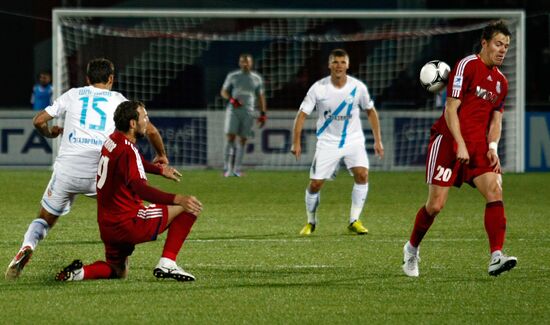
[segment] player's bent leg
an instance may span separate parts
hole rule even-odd
[[[436,216],[444,206],[448,195],[449,187],[430,184],[427,203],[418,210],[415,218],[415,222],[409,240],[405,245],[403,249],[404,258],[403,259],[402,269],[407,276],[415,277],[419,276],[418,264],[420,260],[418,252],[420,243],[431,226]]]

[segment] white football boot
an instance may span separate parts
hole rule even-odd
[[[419,275],[419,271],[418,264],[420,260],[419,253],[418,254],[419,248],[417,248],[416,254],[413,254],[409,252],[408,248],[409,242],[408,242],[404,245],[403,250],[404,257],[403,260],[402,268],[405,274],[410,277],[418,277]]]
[[[161,258],[161,259],[155,268],[153,272],[154,276],[158,278],[172,278],[178,281],[195,281],[195,277],[191,274],[185,271],[174,262],[165,258]]]
[[[492,258],[489,265],[488,270],[489,275],[493,276],[497,276],[504,272],[508,271],[515,267],[517,263],[517,258],[513,256],[508,256],[501,254]]]
[[[8,266],[5,273],[5,278],[8,280],[16,280],[22,273],[23,269],[30,259],[33,253],[33,249],[29,246],[24,246],[26,247],[21,248],[14,258],[12,260]]]
[[[79,281],[83,280],[83,262],[80,260],[74,260],[73,262],[64,268],[56,274],[55,280],[58,281]]]

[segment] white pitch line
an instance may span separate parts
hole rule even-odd
[[[314,242],[307,239],[262,239],[240,238],[221,238],[217,239],[189,239],[185,242],[209,243],[224,242],[269,242],[282,243],[291,242],[304,243],[308,244]],[[431,239],[425,241],[436,242],[465,242],[484,241],[488,240],[485,238],[437,238]],[[396,243],[406,242],[406,238],[400,239],[380,239],[366,238],[365,240],[369,242]],[[346,239],[339,239],[323,238],[322,240],[326,241],[337,242],[342,242]]]
[[[199,267],[222,268],[241,268],[245,267],[250,269],[251,268],[264,269],[262,268],[279,269],[309,269],[334,268],[338,268],[337,266],[327,265],[247,265],[239,265],[217,264],[207,264],[200,263],[196,264],[186,264],[186,266],[191,267]]]

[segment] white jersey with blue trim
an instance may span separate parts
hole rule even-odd
[[[359,80],[351,76],[347,76],[346,84],[341,88],[337,88],[332,84],[330,75],[318,81],[312,85],[302,103],[300,107],[301,112],[302,111],[309,116],[316,107],[318,116],[317,125],[317,148],[342,148],[347,145],[358,143],[364,143],[365,139],[360,118],[360,111],[374,108],[374,103],[370,96],[367,88],[365,84]]]
[[[55,170],[73,177],[88,178],[96,178],[98,163],[103,143],[114,130],[114,112],[120,103],[127,100],[124,96],[117,92],[90,86],[78,88],[72,88],[55,100],[53,104],[44,109],[53,118],[64,118],[63,132],[59,149],[54,166]]]

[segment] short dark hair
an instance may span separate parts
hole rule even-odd
[[[349,57],[348,53],[343,49],[339,48],[335,49],[333,49],[330,53],[329,58],[332,57]]]
[[[253,60],[253,56],[249,53],[242,53],[239,55],[239,59],[244,58],[249,58]]]
[[[141,107],[145,107],[144,103],[140,101],[131,100],[133,101],[125,101],[119,104],[116,109],[114,114],[114,118],[115,124],[116,129],[122,132],[127,132],[130,128],[130,121],[133,120],[137,121],[139,119],[138,108]]]
[[[501,20],[488,24],[482,31],[481,37],[481,41],[482,40],[490,41],[496,34],[501,33],[506,36],[507,36],[511,37],[511,33],[507,25],[504,21]]]
[[[90,83],[92,84],[103,83],[107,83],[109,79],[109,76],[114,75],[114,64],[110,60],[103,58],[98,58],[94,59],[88,62],[86,73]]]

